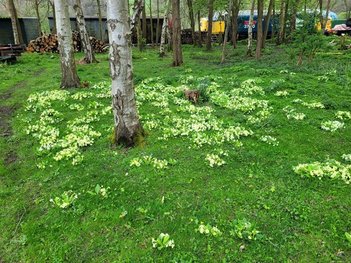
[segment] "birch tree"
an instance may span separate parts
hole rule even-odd
[[[17,13],[15,5],[13,0],[7,0],[7,7],[10,13],[12,27],[14,39],[14,43],[16,44],[20,44],[24,43],[22,34],[21,29],[17,15]]]
[[[114,132],[113,141],[117,144],[122,144],[126,146],[134,146],[144,134],[137,112],[133,82],[132,56],[131,47],[131,34],[127,2],[126,0],[107,0],[107,24],[109,37],[110,51],[109,49],[110,72],[112,80],[112,105],[114,120]]]
[[[57,28],[58,44],[60,53],[61,69],[61,87],[63,88],[80,87],[80,81],[77,74],[75,61],[74,56],[74,51],[72,39],[72,33],[69,15],[67,2],[64,0],[54,0],[55,7],[56,23]]]
[[[162,27],[161,36],[160,46],[159,55],[160,57],[164,57],[165,55],[165,47],[167,34],[168,22],[168,17],[170,5],[170,1],[172,0],[166,0],[166,6],[167,4],[165,11],[163,19],[163,23]]]
[[[95,58],[86,27],[86,25],[80,0],[76,0],[76,2],[73,7],[75,11],[76,15],[77,22],[81,39],[82,46],[85,54],[85,57],[83,58],[83,62],[88,63],[86,64],[95,63],[98,61]]]

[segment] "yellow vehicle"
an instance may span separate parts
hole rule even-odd
[[[224,34],[225,28],[225,21],[213,21],[212,26],[212,34],[216,35],[220,34]],[[206,18],[201,18],[200,23],[201,28],[201,32],[208,32],[208,19]]]

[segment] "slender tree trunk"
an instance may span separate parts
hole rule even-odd
[[[285,13],[284,17],[283,28],[282,38],[282,42],[285,42],[286,41],[287,29],[288,14],[290,2],[289,0],[285,0],[286,3],[285,8],[284,15]]]
[[[133,15],[131,21],[131,30],[133,31],[134,28],[136,28],[137,38],[137,44],[139,51],[143,51],[144,47],[144,40],[142,35],[141,22],[141,18],[140,18],[142,11],[144,8],[144,4],[145,4],[144,0],[135,0],[134,2],[133,11]]]
[[[193,4],[192,1],[194,0],[187,0],[188,10],[189,10],[189,14],[191,29],[192,37],[192,41],[193,45],[196,45],[195,32],[195,21],[193,8]]]
[[[172,14],[173,26],[172,28],[173,34],[172,38],[173,42],[173,66],[179,66],[183,64],[183,60],[181,42],[181,30],[180,9],[180,0],[172,0]]]
[[[157,3],[156,9],[157,9],[156,13],[157,11],[157,21],[156,36],[156,40],[155,42],[157,46],[159,44],[160,32],[160,21],[159,6],[159,0],[157,0],[156,4]]]
[[[142,35],[145,41],[146,44],[147,42],[147,24],[146,13],[145,0],[143,1],[144,3],[142,11]]]
[[[247,56],[250,56],[251,58],[253,51],[252,52],[253,39],[253,22],[254,14],[255,4],[255,0],[252,0],[251,5],[250,16],[249,20],[248,33],[248,39],[247,52]]]
[[[112,105],[114,120],[114,131],[113,142],[117,144],[122,144],[128,146],[133,146],[143,137],[144,133],[138,117],[134,92],[133,83],[132,54],[131,49],[131,33],[129,21],[129,16],[127,6],[127,1],[107,0],[107,19],[110,47],[109,55],[110,63],[110,72],[112,80]]]
[[[165,47],[167,34],[168,22],[168,17],[170,5],[170,1],[172,0],[166,0],[166,8],[163,19],[163,22],[161,36],[160,48],[159,55],[160,57],[164,57],[165,55]]]
[[[234,50],[236,47],[237,49],[237,43],[238,25],[238,17],[240,9],[241,1],[242,0],[235,0],[232,6],[231,13],[232,13],[231,15],[232,19],[231,23],[232,27],[232,36],[231,38]]]
[[[202,42],[202,38],[201,25],[201,14],[199,9],[197,16],[198,20],[198,46],[201,47],[203,46]]]
[[[208,11],[209,9],[208,18],[208,30],[207,35],[206,50],[209,51],[211,50],[212,46],[212,33],[213,15],[213,4],[214,0],[209,0],[208,3]]]
[[[19,21],[17,16],[17,12],[13,0],[7,0],[7,6],[10,13],[11,20],[13,33],[14,39],[15,44],[22,44],[24,43],[21,29]]]
[[[98,13],[99,27],[99,31],[100,39],[103,40],[103,29],[102,16],[101,7],[100,0],[97,0]]]
[[[95,58],[86,27],[85,21],[82,8],[81,5],[81,0],[76,0],[76,2],[73,7],[75,11],[76,15],[77,22],[80,34],[82,46],[85,54],[85,59],[84,57],[83,61],[88,64],[92,63],[96,63],[97,61]]]
[[[34,0],[34,7],[37,19],[37,24],[38,36],[41,36],[42,35],[41,22],[39,10],[39,4],[40,4],[39,0]]]
[[[68,8],[66,1],[62,0],[55,0],[55,8],[57,21],[56,22],[57,26],[57,30],[58,40],[61,62],[61,71],[62,75],[61,82],[61,87],[65,88],[80,87],[80,82],[77,74],[75,61],[74,56],[74,51],[72,39],[72,33]]]
[[[291,12],[290,25],[291,33],[292,33],[296,30],[296,26],[297,12],[300,4],[300,0],[296,0],[292,3]]]
[[[284,38],[285,18],[286,3],[285,1],[287,0],[282,0],[281,3],[280,9],[279,26],[279,30],[277,38],[277,45],[281,45]]]
[[[226,47],[228,39],[229,31],[231,20],[230,16],[228,15],[227,18],[225,31],[223,45],[222,49],[222,53],[221,64],[223,64],[225,60],[226,54]],[[230,12],[233,8],[233,0],[230,0],[229,3],[228,10],[228,14],[231,13]]]
[[[265,18],[265,24],[264,33],[262,41],[262,48],[265,48],[265,44],[268,36],[268,33],[270,25],[272,12],[273,7],[274,3],[275,0],[270,0],[268,8],[266,17]],[[273,27],[272,30],[273,32]]]
[[[151,43],[153,47],[154,44],[154,37],[153,26],[153,22],[152,7],[152,0],[150,0],[150,4],[149,8],[150,14],[150,27],[151,35],[150,33],[151,39]]]
[[[256,58],[257,60],[261,58],[262,54],[263,35],[263,24],[262,22],[263,18],[264,0],[258,0],[257,3],[257,10],[258,14],[257,21],[257,39],[256,54]]]

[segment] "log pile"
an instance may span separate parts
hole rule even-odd
[[[47,34],[49,35],[44,35],[30,41],[28,45],[27,50],[29,52],[33,52],[44,53],[48,52],[57,53],[59,52],[58,47],[58,42],[57,35],[55,34]],[[101,40],[99,40],[94,37],[89,37],[93,50],[96,53],[101,53],[105,52],[108,48],[108,44]],[[72,34],[73,43],[75,52],[83,51],[82,50],[81,40],[79,32],[75,31]]]

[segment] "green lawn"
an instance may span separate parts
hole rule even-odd
[[[171,68],[171,54],[160,60],[156,50],[149,49],[143,53],[133,50],[134,74],[139,112],[148,137],[134,149],[125,149],[111,145],[113,119],[110,111],[108,58],[106,54],[98,55],[99,64],[77,66],[80,79],[90,83],[90,87],[65,91],[59,90],[60,76],[59,58],[57,54],[23,54],[16,65],[0,65],[0,136],[0,262],[283,262],[351,262],[351,242],[344,233],[351,233],[351,188],[350,184],[351,164],[344,155],[351,154],[351,121],[346,114],[351,112],[351,51],[339,51],[334,45],[319,53],[313,61],[298,67],[286,47],[268,46],[261,61],[245,58],[245,42],[236,50],[230,49],[226,63],[219,65],[221,46],[210,52],[184,45],[184,67]],[[324,178],[304,176],[305,172],[295,173],[293,168],[300,164],[331,165],[344,173],[331,180],[324,169]],[[200,89],[202,102],[194,106],[183,98],[182,92],[185,88]],[[156,239],[162,233],[168,233],[175,247],[153,248],[152,238]],[[320,128],[326,121],[337,121],[345,126],[333,132]],[[72,194],[72,202],[62,203],[60,199],[63,193]],[[215,159],[212,168],[208,159]]]

